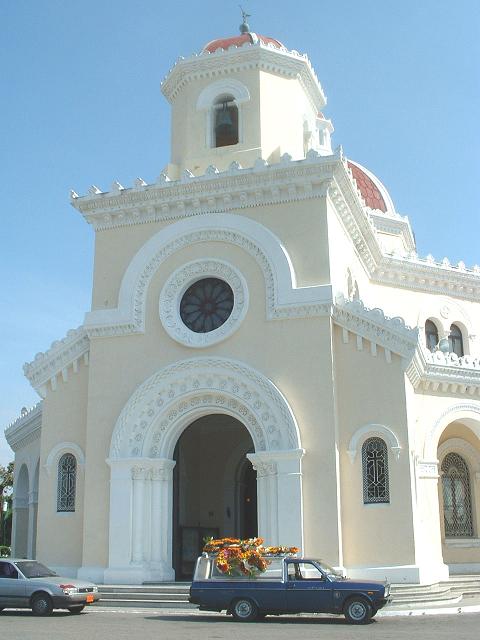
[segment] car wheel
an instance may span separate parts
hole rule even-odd
[[[81,606],[73,606],[68,608],[68,611],[72,614],[80,614],[83,610],[86,607],[83,605],[79,605]]]
[[[258,609],[254,602],[249,599],[245,598],[242,598],[235,600],[231,608],[232,613],[233,617],[236,621],[246,622],[250,622],[256,620],[258,615]]]
[[[53,607],[51,599],[49,595],[44,593],[39,593],[32,598],[31,603],[32,612],[38,616],[46,616],[52,614]]]
[[[356,597],[347,601],[344,608],[344,613],[345,617],[350,624],[366,624],[372,618],[372,608],[365,598]]]

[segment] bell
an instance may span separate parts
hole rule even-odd
[[[227,106],[227,102],[224,102],[221,111],[218,113],[216,121],[216,131],[227,131],[233,127],[233,123],[230,112]]]

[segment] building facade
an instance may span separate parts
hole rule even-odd
[[[204,536],[263,536],[269,544],[295,545],[352,575],[430,584],[456,572],[480,571],[480,310],[480,269],[418,257],[409,220],[399,215],[385,187],[372,173],[331,146],[332,123],[321,114],[327,100],[308,58],[246,28],[240,36],[209,42],[200,54],[178,61],[162,83],[162,92],[172,106],[172,159],[153,185],[139,179],[129,189],[115,182],[109,192],[94,186],[85,197],[72,193],[72,205],[95,230],[95,262],[92,304],[83,324],[25,366],[26,375],[43,400],[6,429],[6,438],[15,452],[14,554],[38,557],[63,573],[105,582],[138,583],[188,577]]]

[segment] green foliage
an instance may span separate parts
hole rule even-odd
[[[9,546],[1,545],[0,548],[0,557],[10,557],[11,553],[11,549]]]
[[[10,547],[6,546],[10,543],[11,523],[11,514],[9,509],[5,514],[4,509],[4,504],[5,500],[9,501],[8,495],[10,496],[13,486],[14,465],[13,461],[4,467],[0,464],[0,555],[10,555]],[[3,550],[7,550],[5,554]]]

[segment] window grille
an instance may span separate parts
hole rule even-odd
[[[375,503],[390,503],[389,490],[388,457],[387,446],[381,438],[375,437],[367,439],[362,447],[363,490],[363,498],[364,504]]]
[[[428,319],[425,324],[425,333],[426,345],[428,349],[433,353],[436,349],[437,345],[439,341],[438,330],[434,322]]]
[[[74,455],[69,453],[62,455],[59,461],[58,470],[57,506],[57,512],[75,512],[76,477],[77,463]]]
[[[464,354],[463,340],[462,333],[458,326],[453,323],[450,328],[449,341],[450,352],[455,353],[458,357],[462,357]]]
[[[441,466],[445,535],[447,537],[469,537],[473,536],[473,529],[471,499],[470,482],[468,468],[463,458],[456,453],[450,453],[445,456]]]

